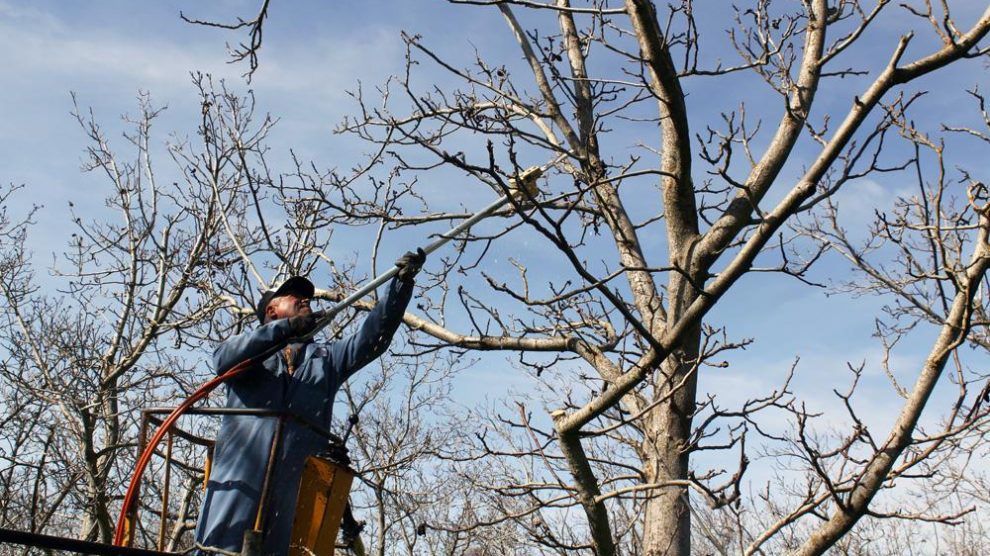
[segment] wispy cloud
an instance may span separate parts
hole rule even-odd
[[[128,94],[139,87],[166,94],[188,86],[187,74],[192,71],[204,71],[219,77],[236,79],[247,70],[246,64],[229,64],[223,41],[236,42],[244,37],[219,30],[192,28],[177,18],[158,29],[136,29],[109,22],[105,25],[77,24],[63,14],[56,15],[33,7],[0,1],[0,60],[12,79],[35,83],[100,81],[128,88]],[[357,33],[328,33],[303,42],[280,41],[277,35],[266,36],[261,58],[262,67],[255,77],[254,87],[277,93],[291,92],[308,95],[340,97],[361,78],[378,80],[391,71],[394,64],[402,60],[398,29],[376,27]],[[177,33],[192,40],[176,40]]]
[[[74,26],[50,14],[27,7],[13,7],[9,4],[0,4],[0,52],[4,52],[3,62],[12,78],[37,82],[102,80],[161,90],[176,87],[176,77],[198,68],[221,72],[226,69],[221,65],[211,64],[203,49],[199,45],[170,43],[157,39],[150,33],[140,37],[118,33],[111,29]]]
[[[377,26],[358,36],[344,37],[317,37],[303,45],[297,43],[293,45],[274,41],[263,50],[261,58],[262,67],[255,77],[258,86],[277,90],[305,92],[341,97],[345,95],[345,89],[353,89],[359,81],[377,83],[399,70],[402,59],[402,48],[397,29]]]

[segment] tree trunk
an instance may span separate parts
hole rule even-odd
[[[645,456],[645,477],[650,484],[661,485],[677,482],[680,486],[659,486],[646,502],[643,532],[643,553],[650,556],[689,556],[691,552],[691,520],[687,488],[682,486],[689,473],[689,453],[686,449],[690,441],[696,386],[693,362],[696,356],[699,334],[694,330],[687,341],[691,348],[688,353],[681,351],[672,355],[662,367],[661,383],[656,386],[656,398],[669,395],[672,387],[684,383],[670,398],[651,412],[642,449]]]

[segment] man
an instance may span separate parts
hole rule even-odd
[[[291,343],[291,339],[301,337],[313,329],[320,315],[313,312],[310,304],[315,288],[307,278],[296,276],[262,295],[256,309],[262,327],[233,337],[218,346],[214,354],[214,369],[219,373],[288,339],[287,348],[227,383],[227,407],[266,409],[290,414],[296,418],[283,419],[277,444],[275,470],[264,515],[264,554],[287,554],[301,471],[307,457],[326,448],[328,439],[303,423],[309,422],[329,431],[335,393],[349,376],[385,352],[410,301],[415,277],[426,259],[422,249],[406,253],[395,264],[401,269],[356,333],[337,342]],[[266,467],[280,418],[230,414],[223,419],[215,448],[214,462],[195,535],[198,547],[205,553],[240,553],[245,531],[254,528]]]

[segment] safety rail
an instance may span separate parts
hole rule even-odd
[[[177,553],[164,552],[130,547],[126,547],[36,533],[0,528],[0,544],[13,544],[41,549],[65,551],[81,554],[88,554],[98,556],[175,556]]]

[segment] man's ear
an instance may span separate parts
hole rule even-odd
[[[266,308],[265,312],[266,318],[266,322],[277,319],[278,313],[275,307],[275,300],[271,301]]]

